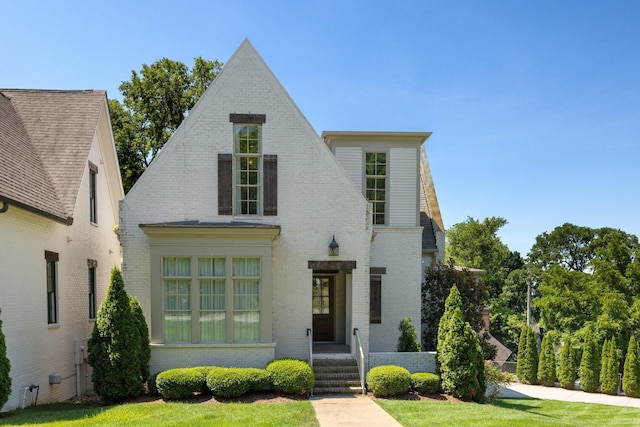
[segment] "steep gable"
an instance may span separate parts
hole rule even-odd
[[[14,109],[20,117],[33,146],[38,153],[41,161],[50,178],[67,217],[72,217],[78,191],[101,111],[105,108],[106,96],[105,91],[71,91],[0,89],[2,93],[10,99]]]
[[[3,126],[9,138],[2,143],[11,157],[2,161],[20,164],[20,168],[12,167],[12,174],[7,176],[7,188],[14,188],[14,193],[18,187],[30,187],[17,190],[21,200],[13,200],[51,215],[68,223],[72,221],[78,191],[87,162],[88,155],[101,114],[106,109],[106,92],[87,90],[80,91],[0,89],[5,98],[2,121],[7,121]],[[33,170],[34,175],[25,180],[24,174]],[[22,131],[15,132],[18,127],[16,120],[22,123]],[[11,108],[16,116],[11,115]]]

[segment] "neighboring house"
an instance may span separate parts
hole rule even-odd
[[[117,203],[124,197],[108,111],[106,93],[102,91],[69,91],[0,89],[0,272],[0,307],[8,355],[11,364],[12,394],[3,409],[11,409],[32,403],[37,396],[37,403],[60,401],[82,393],[91,388],[89,368],[86,363],[86,339],[90,336],[98,308],[108,289],[111,268],[121,264],[121,249],[113,227],[117,224]]]
[[[123,251],[123,272],[127,290],[139,299],[151,329],[151,372],[174,367],[211,364],[262,367],[275,357],[309,358],[310,343],[330,343],[355,354],[354,328],[358,330],[364,353],[395,351],[400,320],[407,315],[419,326],[423,264],[444,257],[443,227],[422,143],[431,135],[427,132],[324,132],[321,139],[250,43],[245,40],[120,205],[120,228]]]

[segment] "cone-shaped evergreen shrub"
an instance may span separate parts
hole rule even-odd
[[[558,379],[562,388],[572,390],[575,388],[576,374],[576,366],[574,357],[575,357],[570,337],[567,337],[560,352],[560,357],[558,373]]]
[[[142,308],[136,298],[130,295],[130,304],[139,337],[139,352],[138,357],[140,368],[140,377],[143,384],[149,379],[150,374],[149,369],[149,365],[151,354],[150,349],[149,332],[145,317],[144,316]]]
[[[542,339],[538,370],[537,374],[539,383],[545,386],[551,387],[554,386],[556,378],[555,353],[553,349],[553,342],[551,334],[547,333]]]
[[[443,331],[442,338],[438,343],[437,355],[440,365],[441,386],[445,393],[461,398],[474,399],[483,398],[485,390],[481,390],[485,380],[480,381],[480,375],[484,376],[484,369],[480,370],[478,366],[478,360],[482,358],[482,352],[476,335],[469,324],[465,321],[460,307],[456,307],[447,323],[447,328]]]
[[[9,375],[10,373],[10,362],[7,356],[5,337],[2,330],[2,321],[0,317],[0,410],[7,401],[11,392],[11,379]],[[1,315],[1,309],[0,312]]]
[[[421,345],[417,338],[417,335],[411,318],[407,317],[402,319],[399,325],[400,336],[399,337],[396,350],[399,352],[420,352],[421,348]]]
[[[637,341],[634,335],[631,335],[625,359],[622,383],[622,388],[626,396],[633,397],[640,397],[640,366],[639,359],[640,355]]]
[[[610,340],[605,340],[602,351],[601,358],[600,385],[601,392],[610,395],[617,395],[619,386],[619,371],[617,349],[613,336]]]
[[[538,353],[535,333],[529,325],[525,325],[521,333],[519,347],[518,358],[516,368],[516,373],[520,382],[527,384],[535,384],[537,380],[538,368]]]
[[[124,288],[121,272],[115,267],[111,273],[111,281],[106,297],[101,304],[94,326],[93,332],[88,344],[88,362],[93,368],[92,379],[96,393],[106,402],[114,402],[138,395],[142,389],[142,381],[140,355],[141,351],[140,346],[141,339],[136,318],[132,310],[129,297]]]
[[[444,339],[445,334],[448,329],[448,323],[452,316],[455,309],[458,308],[462,310],[463,306],[461,296],[455,283],[451,288],[448,296],[445,301],[445,308],[438,325],[437,346],[437,352],[440,344]],[[436,357],[436,370],[438,374],[440,370],[440,362],[438,357]]]
[[[580,387],[583,391],[590,392],[594,392],[597,390],[599,383],[599,374],[600,360],[595,339],[593,335],[593,331],[589,329],[586,335],[579,369]]]

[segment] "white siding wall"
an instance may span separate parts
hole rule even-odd
[[[95,139],[88,158],[100,168],[97,178],[98,202],[98,225],[91,225],[89,219],[88,167],[85,169],[75,208],[73,225],[66,226],[12,206],[0,216],[0,233],[3,242],[0,248],[0,269],[2,276],[0,283],[0,308],[8,354],[11,364],[12,392],[3,410],[21,406],[25,387],[35,383],[39,386],[38,404],[64,400],[76,395],[76,373],[74,359],[74,339],[89,338],[94,324],[88,318],[88,280],[87,259],[97,260],[97,304],[106,296],[111,268],[120,265],[120,246],[113,229],[115,223],[106,182],[107,171],[102,165],[100,152]],[[45,250],[58,253],[58,324],[54,326],[47,325]],[[89,370],[86,364],[81,369],[80,384],[82,391],[91,388]],[[49,385],[49,376],[58,372],[62,377],[62,384]],[[27,405],[32,396],[27,392]]]
[[[359,191],[363,191],[363,186],[362,182],[363,176],[363,151],[361,147],[336,147],[335,151],[335,155],[338,162],[347,173]]]
[[[389,158],[389,182],[389,226],[414,226],[418,225],[418,161],[417,150],[413,148],[391,148]]]
[[[307,357],[307,328],[312,328],[311,296],[312,270],[308,269],[308,260],[328,260],[328,247],[333,234],[340,245],[340,256],[334,260],[356,260],[357,268],[353,270],[352,327],[358,327],[364,337],[368,337],[368,321],[369,243],[371,235],[366,202],[272,74],[250,46],[244,46],[227,63],[224,69],[121,205],[121,225],[124,256],[124,277],[127,290],[138,297],[147,317],[150,309],[150,272],[148,239],[138,224],[190,220],[228,222],[235,218],[228,216],[219,216],[217,208],[217,154],[233,152],[233,125],[229,121],[229,113],[266,114],[266,122],[263,126],[263,154],[278,154],[278,215],[254,220],[259,223],[281,225],[281,234],[273,241],[272,260],[272,315],[275,356]],[[169,357],[160,356],[161,347],[153,347],[151,372],[166,367],[164,360],[172,359],[181,364],[179,353],[189,358],[190,346],[185,347]],[[256,352],[253,363],[258,366],[263,365],[263,352]],[[248,357],[246,348],[237,347],[237,356]]]

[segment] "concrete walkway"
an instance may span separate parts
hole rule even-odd
[[[363,395],[322,395],[311,397],[310,401],[316,413],[316,416],[321,427],[351,426],[360,425],[370,427],[400,427],[401,425],[390,415],[368,397]]]
[[[515,398],[532,398],[550,400],[557,400],[573,402],[579,402],[633,407],[640,408],[640,398],[632,398],[622,395],[614,396],[601,393],[587,393],[581,390],[567,390],[558,386],[554,387],[548,387],[513,383],[501,391],[498,397]]]

